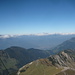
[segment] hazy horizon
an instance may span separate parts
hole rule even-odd
[[[0,34],[0,38],[5,38],[14,37],[17,36],[15,37],[19,36],[23,36],[25,35],[32,36],[41,36],[54,35],[75,35],[75,33],[37,33],[35,34]]]

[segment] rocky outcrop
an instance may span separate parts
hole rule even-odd
[[[75,68],[75,65],[74,58],[70,55],[64,51],[60,52],[59,54],[55,55],[49,57],[49,60],[52,61],[52,64],[58,67],[68,67]]]

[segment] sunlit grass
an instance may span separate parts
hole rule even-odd
[[[39,61],[35,61],[34,63],[33,61],[33,65],[32,63],[27,70],[26,69],[27,68],[23,68],[22,70],[26,70],[26,71],[21,72],[20,75],[53,75],[58,73],[62,70],[58,68],[57,68],[54,66],[48,66],[47,64],[43,64]],[[43,61],[42,60],[42,62],[43,62]]]

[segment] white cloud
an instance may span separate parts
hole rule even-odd
[[[6,38],[13,37],[11,35],[0,35],[0,38]]]
[[[75,35],[75,33],[39,33],[35,34],[22,34],[10,35],[0,35],[0,38],[4,38],[3,39],[12,37],[16,37],[26,35],[33,35],[38,36],[51,35],[56,35],[54,34],[59,35]]]

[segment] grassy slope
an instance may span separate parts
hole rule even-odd
[[[61,72],[55,75],[75,75],[75,70],[67,69],[69,70],[67,70],[63,72]]]
[[[18,69],[17,68],[15,65],[17,64],[17,61],[16,60],[12,58],[8,58],[8,59],[3,57],[0,59],[2,59],[4,63],[7,68],[7,69],[12,68]],[[8,60],[5,60],[6,59]]]
[[[25,66],[21,71],[20,75],[53,75],[58,73],[62,70],[60,69],[59,69],[52,65],[51,62],[50,63],[48,59],[42,59],[35,61],[29,66],[28,66],[27,70]]]
[[[0,61],[1,69],[0,70],[1,73],[3,70],[6,70],[6,68],[8,69],[9,73],[12,73],[15,70],[19,69],[15,66],[16,65],[17,61],[14,59],[13,58],[10,59],[11,58],[1,57],[2,60],[5,66],[5,67],[3,66],[2,62]],[[7,67],[5,68],[5,67]]]

